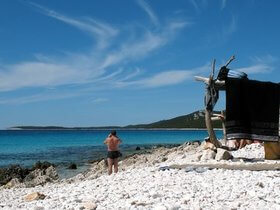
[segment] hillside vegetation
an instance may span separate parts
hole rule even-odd
[[[96,129],[131,129],[135,128],[152,129],[160,128],[162,129],[167,128],[165,129],[172,128],[206,128],[205,123],[204,111],[199,110],[201,111],[196,111],[187,115],[179,116],[171,119],[163,120],[160,121],[147,124],[142,124],[130,125],[122,127],[118,126],[114,126],[92,127],[72,127],[50,126],[17,126],[10,128],[13,129],[23,129],[28,130],[28,129],[32,130],[36,129],[45,130],[56,130],[71,129],[75,130]],[[217,121],[213,122],[213,124],[214,128],[220,128],[222,127],[221,122]]]
[[[156,122],[148,124],[130,125],[125,127],[130,128],[206,128],[205,123],[204,111],[197,111],[190,114],[181,116],[166,120],[163,120]],[[215,121],[214,123],[213,121],[213,126],[216,128],[220,128],[222,127],[221,122]]]

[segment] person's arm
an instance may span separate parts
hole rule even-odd
[[[118,139],[118,144],[121,144],[122,142],[122,141],[119,137]]]

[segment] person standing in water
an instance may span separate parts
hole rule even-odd
[[[108,149],[107,157],[108,165],[108,174],[111,175],[112,173],[112,168],[114,165],[114,172],[117,173],[118,171],[118,159],[121,155],[120,151],[119,150],[119,144],[121,143],[121,139],[117,136],[117,134],[115,130],[113,130],[106,139],[105,138],[104,144],[106,144]]]

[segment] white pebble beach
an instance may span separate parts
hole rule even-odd
[[[211,169],[200,172],[194,170],[188,171],[181,169],[174,169],[158,170],[162,166],[167,166],[173,164],[180,164],[187,163],[190,159],[187,151],[185,154],[179,153],[170,153],[167,161],[148,165],[129,166],[118,173],[110,176],[105,174],[95,179],[89,179],[77,180],[71,183],[64,181],[53,183],[49,183],[43,186],[39,186],[32,188],[22,188],[0,189],[0,209],[90,209],[156,209],[161,210],[168,209],[172,210],[179,209],[253,209],[280,209],[280,171],[276,170],[264,171],[235,170],[221,169]],[[242,149],[232,152],[233,157],[258,158],[264,158],[263,146],[255,145],[249,145]],[[26,202],[23,197],[34,192],[38,192],[46,195],[45,199]],[[280,161],[273,161],[261,160],[260,165],[264,162],[274,164]],[[241,161],[237,164],[246,164]],[[211,164],[216,160],[210,160]],[[232,162],[223,160],[222,162]]]

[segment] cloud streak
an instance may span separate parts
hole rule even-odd
[[[198,13],[199,12],[200,12],[199,6],[198,5],[196,1],[197,0],[189,0],[189,1]]]
[[[148,4],[144,0],[139,0],[138,3],[143,10],[147,13],[153,24],[157,26],[157,30],[141,27],[141,32],[139,33],[139,28],[135,28],[138,33],[137,37],[127,34],[120,39],[119,34],[122,33],[123,28],[117,28],[91,18],[78,18],[70,17],[47,8],[35,3],[29,3],[38,11],[44,15],[55,19],[71,26],[85,33],[90,34],[98,45],[91,47],[91,51],[87,53],[67,53],[63,56],[57,57],[40,54],[36,54],[34,60],[20,62],[13,64],[0,66],[0,91],[14,91],[26,88],[40,88],[44,89],[54,88],[57,90],[56,94],[48,94],[27,95],[23,97],[15,99],[0,99],[0,103],[16,102],[23,103],[29,103],[44,100],[58,99],[61,87],[67,86],[71,87],[71,94],[65,94],[65,90],[61,92],[61,98],[75,97],[83,94],[87,94],[93,90],[113,88],[122,83],[128,84],[137,81],[138,86],[151,87],[156,87],[174,84],[178,84],[179,75],[183,78],[187,78],[187,72],[173,71],[172,81],[167,82],[165,78],[171,75],[171,70],[161,74],[152,75],[151,78],[137,79],[140,75],[143,76],[141,68],[136,68],[135,72],[126,68],[126,65],[136,60],[140,60],[148,56],[153,52],[160,49],[172,41],[181,30],[185,28],[190,23],[186,21],[172,19],[160,25],[157,17]],[[159,83],[159,79],[165,80]]]
[[[237,31],[237,18],[234,16],[232,16],[230,21],[229,21],[228,25],[224,26],[222,33],[221,39],[225,41],[234,33]]]
[[[189,80],[193,80],[194,76],[195,75],[206,72],[210,69],[210,66],[211,65],[207,64],[200,67],[192,69],[178,70],[168,70],[160,72],[151,76],[136,80],[124,81],[126,80],[118,81],[116,82],[116,86],[122,87],[131,86],[139,88],[156,88],[160,87],[173,85],[177,85],[184,82]]]
[[[178,84],[183,82],[189,79],[192,79],[194,74],[192,71],[182,70],[174,70],[172,71],[168,71],[159,73],[149,78],[145,78],[145,79],[134,82],[132,82],[133,85],[133,83],[140,86],[148,88],[151,87],[160,87],[165,86]]]
[[[25,62],[6,67],[4,71],[3,68],[0,73],[0,91],[8,91],[26,87],[36,87],[53,86],[57,86],[69,84],[75,84],[82,83],[86,82],[89,77],[90,77],[91,73],[85,70],[83,71],[79,71],[73,68],[69,65],[63,64],[57,64],[38,62]]]
[[[137,2],[147,14],[149,17],[152,23],[156,26],[160,25],[159,24],[158,18],[157,17],[153,11],[149,4],[148,4],[143,0],[137,0]]]
[[[37,8],[42,13],[45,15],[53,18],[75,27],[83,31],[85,31],[94,36],[97,40],[97,44],[98,48],[103,48],[107,47],[108,43],[108,39],[112,38],[118,34],[118,30],[111,26],[91,18],[85,18],[84,20],[71,18],[61,14],[35,3],[31,2],[30,3],[30,4]]]
[[[248,67],[240,68],[236,69],[236,70],[247,73],[248,74],[254,74],[267,73],[271,72],[274,68],[272,66],[265,64],[255,64],[257,65],[253,65]]]
[[[227,2],[227,0],[221,0],[221,10],[225,9]]]
[[[275,57],[270,55],[267,55],[262,57],[258,57],[256,56],[251,58],[253,65],[246,67],[236,69],[236,70],[244,72],[248,74],[261,74],[270,73],[274,70],[274,66],[275,64],[278,60],[279,59]]]

